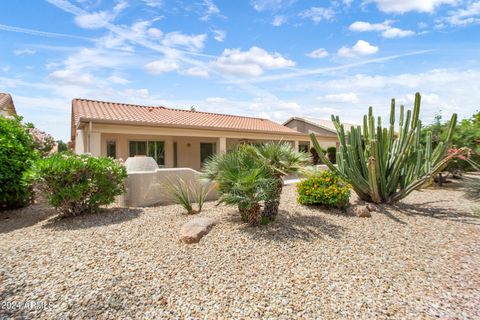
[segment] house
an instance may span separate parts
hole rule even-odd
[[[303,117],[293,117],[286,121],[283,125],[297,131],[307,134],[315,133],[315,134],[324,138],[318,141],[322,148],[327,148],[334,145],[337,149],[339,144],[337,136],[337,132],[333,123],[331,120],[326,120],[313,118]],[[346,131],[350,130],[351,127],[356,125],[342,122]]]
[[[0,93],[0,115],[3,116],[12,116],[17,115],[13,101],[13,100],[10,94],[6,93]]]
[[[144,155],[153,157],[160,167],[172,168],[179,167],[186,167],[200,170],[204,161],[214,153],[223,152],[240,143],[256,143],[272,141],[289,141],[298,150],[309,149],[310,139],[308,135],[266,119],[251,117],[149,106],[81,99],[73,99],[72,104],[71,135],[73,149],[77,153],[90,153],[96,156],[106,156],[125,159],[129,157]],[[332,137],[319,135],[319,141]]]

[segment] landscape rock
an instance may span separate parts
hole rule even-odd
[[[209,218],[204,217],[202,218],[195,218],[189,221],[182,226],[180,230],[180,237],[182,242],[189,244],[198,243],[203,236],[207,234],[216,223],[215,219]]]
[[[350,208],[351,212],[358,217],[371,217],[371,214],[367,206],[355,206]]]
[[[372,203],[368,203],[366,206],[367,208],[370,212],[375,211],[379,211],[379,210],[378,206]]]

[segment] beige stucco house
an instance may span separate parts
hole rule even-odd
[[[327,148],[331,146],[338,147],[338,143],[337,132],[334,125],[332,121],[328,120],[312,118],[304,117],[293,117],[286,121],[283,125],[297,131],[307,134],[315,133],[315,134],[324,138],[318,141],[322,148]],[[356,125],[345,123],[343,123],[345,130],[350,130],[351,127]]]
[[[11,95],[7,93],[0,93],[0,115],[3,116],[13,116],[17,114],[15,108]]]
[[[153,107],[129,104],[80,99],[73,99],[72,104],[71,135],[71,144],[76,153],[90,153],[96,156],[106,156],[125,159],[132,156],[145,155],[153,157],[161,167],[171,168],[180,167],[187,167],[200,170],[204,161],[214,153],[225,151],[240,143],[254,143],[272,141],[289,141],[298,150],[308,150],[310,139],[308,135],[266,119],[232,115],[185,110],[162,107]],[[335,141],[336,137],[319,135],[319,141]]]

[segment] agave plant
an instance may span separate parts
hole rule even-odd
[[[395,133],[395,100],[392,98],[389,126],[383,129],[381,117],[375,119],[371,106],[363,121],[363,126],[352,127],[347,134],[338,116],[332,116],[332,120],[336,128],[341,148],[337,152],[338,168],[332,164],[322,151],[314,134],[311,135],[312,142],[322,161],[332,170],[339,173],[349,183],[360,198],[366,201],[377,203],[394,203],[402,199],[414,191],[430,183],[433,177],[446,167],[449,161],[460,154],[464,153],[465,149],[458,149],[455,153],[446,154],[451,145],[452,137],[456,125],[457,115],[453,113],[445,141],[439,143],[436,148],[432,151],[432,133],[427,133],[426,144],[421,144],[421,123],[419,119],[421,96],[416,92],[413,113],[410,109],[405,113],[404,106],[400,105],[399,126]]]
[[[236,205],[239,209],[243,220],[253,226],[261,224],[261,203],[266,201],[274,196],[275,190],[276,180],[272,177],[270,169],[255,157],[251,146],[239,146],[233,150],[213,156],[205,165],[204,177],[210,180],[215,180],[217,184],[217,191],[220,196],[219,202],[229,205]]]
[[[265,202],[265,207],[262,214],[264,217],[270,220],[274,220],[278,213],[280,198],[283,187],[283,182],[282,177],[293,173],[299,172],[311,161],[309,156],[304,153],[295,151],[289,143],[282,142],[280,143],[268,143],[259,145],[253,148],[254,153],[258,158],[262,162],[270,169],[275,180],[275,189],[274,196]]]

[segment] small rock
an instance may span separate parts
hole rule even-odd
[[[207,234],[216,223],[215,219],[209,218],[196,218],[189,221],[182,226],[180,230],[180,237],[182,242],[189,244],[198,243],[203,236]]]
[[[367,206],[356,206],[351,208],[352,213],[358,217],[371,217],[371,215],[369,209],[368,210]]]
[[[372,203],[368,203],[366,206],[366,207],[370,212],[374,211],[378,211],[379,210],[378,206]]]

